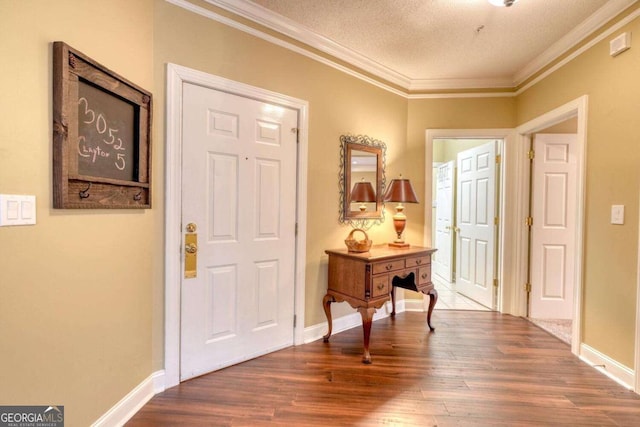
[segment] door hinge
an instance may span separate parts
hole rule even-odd
[[[299,143],[299,133],[300,129],[298,128],[291,128],[291,132],[296,134],[296,143]]]
[[[533,150],[529,150],[528,152],[528,156],[529,160],[533,160],[535,157],[535,151]]]
[[[499,282],[497,278],[496,278],[494,279],[493,280],[493,285],[496,289],[499,285]]]
[[[295,226],[295,230],[294,232],[296,237],[298,234],[298,224],[296,221]]]
[[[533,224],[533,218],[530,216],[525,219],[525,225],[529,227],[531,227]]]
[[[531,291],[532,285],[530,283],[526,283],[525,285],[525,289],[527,293],[530,293]]]
[[[494,217],[494,225],[498,225],[499,223],[499,217],[495,216],[497,217]]]
[[[294,315],[293,318],[293,327],[295,328],[297,324],[297,315]]]
[[[498,154],[496,156],[496,164],[500,164],[501,162],[501,156],[502,155]]]

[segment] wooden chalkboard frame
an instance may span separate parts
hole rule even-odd
[[[56,40],[53,44],[53,208],[151,208],[151,137],[152,97],[151,93],[139,87],[64,43]],[[82,125],[88,121],[79,122],[80,87],[83,83],[100,91],[103,100],[105,95],[112,97],[115,104],[126,106],[129,112],[133,106],[133,113],[125,116],[133,118],[126,125],[134,141],[127,141],[127,150],[120,152],[109,152],[112,148],[113,139],[105,136],[116,135],[117,129],[111,129],[106,114],[93,114],[102,120],[97,125],[103,140],[97,141],[104,149],[88,149],[100,151],[112,160],[133,162],[131,169],[131,178],[115,178],[97,167],[83,166],[81,174],[79,167],[79,148],[84,149],[85,137],[79,134]],[[88,110],[87,100],[83,98],[83,113]],[[83,146],[79,145],[82,138]]]

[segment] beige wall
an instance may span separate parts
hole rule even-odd
[[[433,139],[433,162],[442,162],[455,161],[457,158],[457,154],[463,151],[485,144],[491,140],[489,139]]]
[[[614,58],[608,55],[609,40],[624,31],[640,34],[640,22],[636,20],[598,44],[540,83],[523,93],[517,100],[518,125],[585,94],[589,96],[588,103],[585,254],[583,317],[583,339],[585,343],[628,367],[633,368],[634,362],[638,233],[638,216],[640,168],[640,136],[637,123],[640,110],[640,86],[637,72],[640,68],[640,57],[637,50],[632,49]],[[613,204],[625,204],[625,225],[610,225],[610,209]]]
[[[0,0],[0,50],[2,57],[0,68],[0,194],[34,194],[37,198],[37,225],[0,228],[0,404],[57,404],[65,406],[67,426],[89,425],[152,373],[151,335],[152,247],[162,244],[162,237],[153,235],[153,224],[160,218],[162,199],[155,196],[153,210],[52,210],[52,79],[51,62],[53,41],[62,40],[146,89],[153,89],[152,0],[86,1],[82,0],[24,1]],[[162,187],[162,178],[156,175],[154,186]]]
[[[321,300],[326,290],[326,248],[341,247],[350,227],[338,223],[339,136],[344,133],[365,134],[387,143],[387,181],[402,174],[413,182],[421,203],[407,206],[408,224],[406,241],[421,244],[423,233],[431,235],[430,218],[423,218],[431,182],[425,182],[425,165],[431,162],[431,152],[425,153],[425,130],[443,128],[509,128],[525,122],[585,93],[589,96],[584,342],[627,366],[633,367],[636,268],[638,237],[638,133],[635,127],[640,87],[635,81],[640,60],[633,49],[614,59],[607,56],[608,41],[603,42],[517,98],[404,99],[310,59],[159,0],[59,0],[55,2],[0,0],[0,50],[3,54],[0,109],[0,193],[37,195],[38,225],[0,228],[0,342],[6,343],[0,353],[0,404],[63,403],[69,425],[89,425],[164,363],[164,114],[166,65],[167,61],[309,101],[309,137],[306,269],[306,327],[324,322]],[[142,211],[72,211],[51,209],[51,41],[64,41],[154,93],[153,159],[154,209]],[[375,244],[389,241],[394,235],[390,220],[368,232]],[[626,205],[626,225],[614,227],[608,222],[610,204]],[[335,318],[354,311],[343,303],[334,307]],[[638,33],[636,21],[627,28]]]

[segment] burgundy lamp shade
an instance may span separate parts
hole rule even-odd
[[[409,180],[407,179],[400,178],[398,179],[393,179],[390,184],[385,194],[384,199],[385,202],[410,203],[419,203],[416,195]]]
[[[351,202],[376,202],[376,197],[374,189],[371,183],[365,180],[356,183],[353,187],[350,197]]]

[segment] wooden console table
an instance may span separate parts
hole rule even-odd
[[[387,245],[375,245],[366,253],[350,253],[346,249],[330,250],[325,251],[329,256],[328,279],[328,289],[322,303],[328,322],[328,332],[323,338],[327,343],[332,333],[331,303],[345,301],[352,307],[360,312],[363,321],[364,347],[363,363],[371,363],[369,345],[372,320],[375,311],[391,298],[392,302],[392,316],[395,316],[395,288],[400,287],[423,293],[430,296],[427,320],[430,330],[434,330],[431,324],[431,315],[438,296],[431,279],[431,256],[436,249],[412,246],[408,248],[394,248]]]

